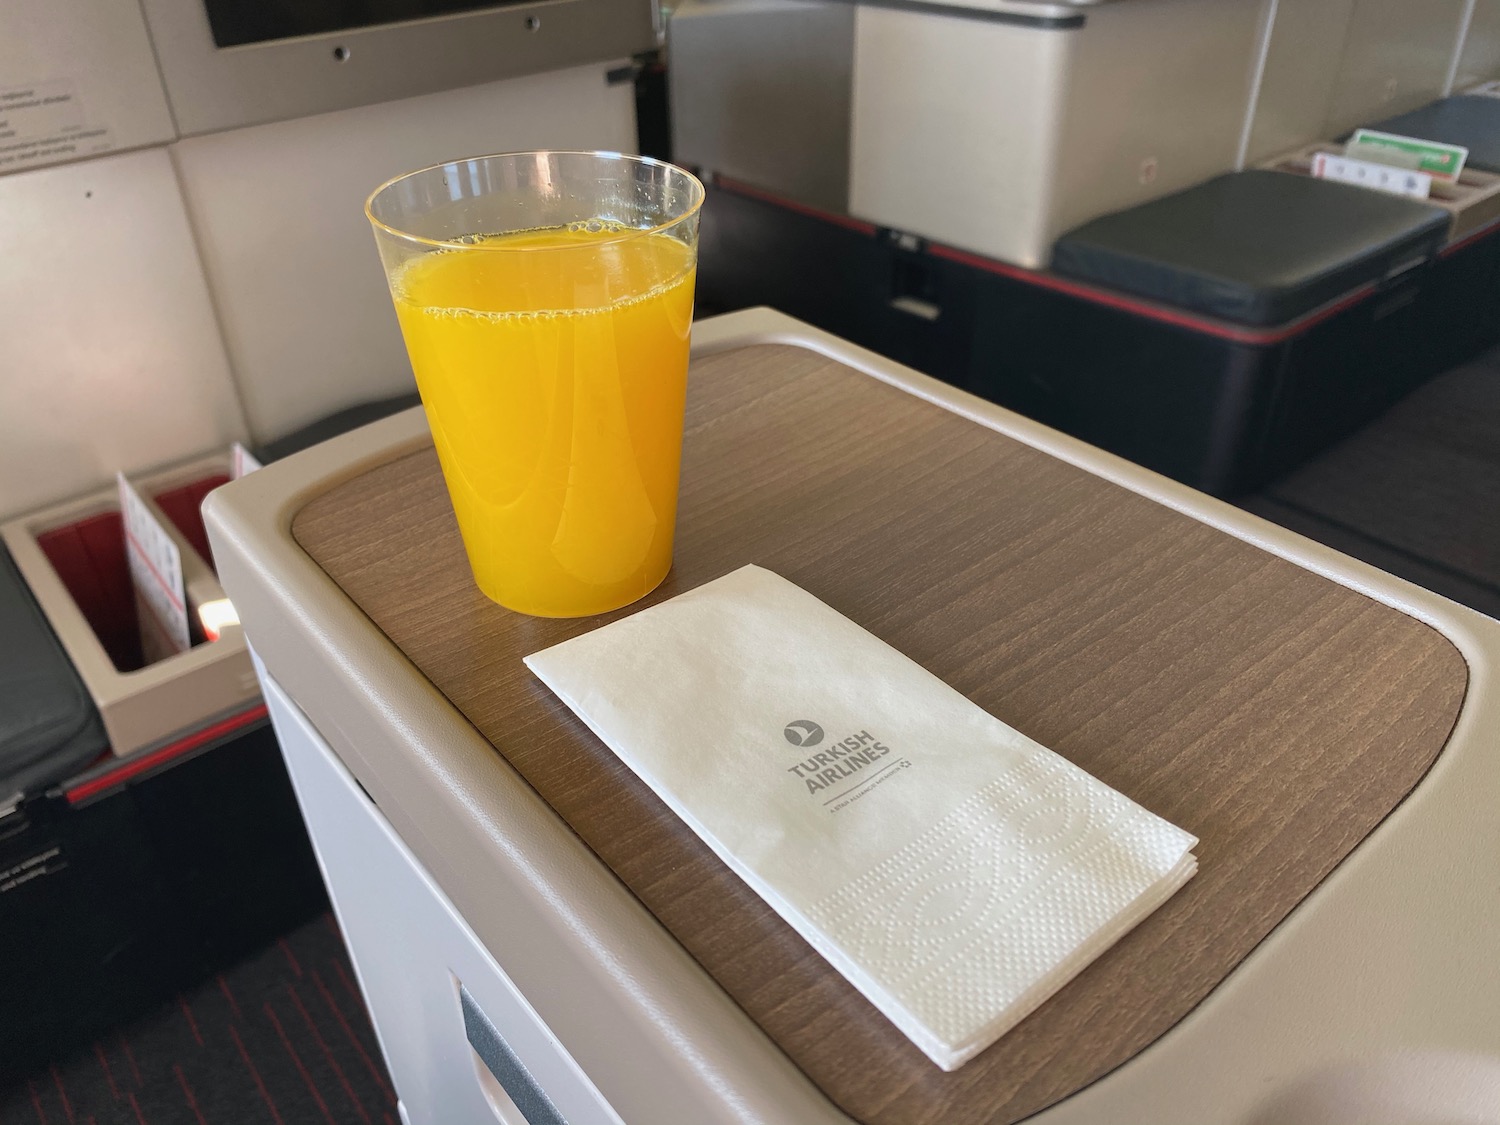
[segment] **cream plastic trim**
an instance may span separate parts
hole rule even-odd
[[[1031,1119],[1041,1125],[1263,1125],[1269,1112],[1282,1122],[1383,1121],[1495,1120],[1488,1098],[1500,1068],[1500,974],[1493,972],[1494,934],[1500,931],[1500,820],[1492,809],[1500,784],[1499,623],[1248,514],[769,310],[749,310],[695,325],[695,355],[769,341],[806,347],[1098,475],[1428,622],[1452,640],[1470,664],[1470,688],[1450,744],[1422,784],[1203,1004],[1147,1050],[1078,1095]],[[414,410],[289,458],[215,493],[206,510],[221,574],[267,667],[303,709],[554,1031],[626,1120],[678,1125],[750,1122],[828,1125],[848,1120],[829,1104],[290,538],[290,520],[304,502],[344,479],[428,442],[424,417]],[[1420,1100],[1433,1083],[1455,1093]]]
[[[118,507],[116,489],[111,486],[70,501],[0,523],[0,536],[99,710],[113,753],[120,757],[158,745],[220,717],[251,707],[259,699],[259,689],[242,631],[232,626],[218,639],[132,671],[120,672],[37,542],[40,534]],[[190,605],[222,595],[209,561],[202,559],[151,498],[155,494],[220,473],[229,474],[228,452],[199,458],[152,472],[128,474],[179,548]]]
[[[311,497],[375,465],[420,448],[431,440],[419,407],[277,462],[216,493],[204,507],[221,576],[269,673],[305,713],[608,1101],[627,1121],[666,1125],[833,1125],[848,1121],[807,1081],[491,747],[297,546],[289,534],[292,517]]]

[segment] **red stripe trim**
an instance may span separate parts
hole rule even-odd
[[[120,1094],[101,1044],[96,1042],[93,1046],[94,1051],[107,1080],[108,1086],[115,1101],[120,1100]]]
[[[194,1038],[198,1046],[205,1046],[197,1022],[189,1006],[184,998],[180,994],[177,999],[181,1010],[192,1032]]]
[[[269,712],[265,704],[258,704],[242,712],[213,724],[183,738],[140,757],[127,759],[118,767],[65,791],[65,795],[70,804],[76,804],[98,793],[124,783],[130,779],[194,750],[209,742],[266,718]]]
[[[145,550],[133,534],[127,529],[125,533],[128,542],[143,563],[162,591],[170,600],[173,606],[180,611],[185,611],[182,599],[154,566]]]
[[[226,979],[222,973],[217,975],[217,980],[221,991],[230,1005],[235,1017],[243,1021],[243,1016],[237,1001],[231,991]]]
[[[1500,218],[1497,218],[1471,232],[1458,241],[1451,243],[1443,248],[1439,253],[1439,257],[1447,257],[1468,246],[1475,242],[1488,237],[1500,230]]]
[[[732,179],[716,176],[713,181],[714,186],[781,207],[794,212],[850,229],[869,236],[873,236],[879,231],[876,225],[850,216],[824,210],[784,198]]]
[[[55,1085],[68,1122],[73,1123],[75,1119],[71,1103],[67,1095],[64,1082],[55,1063],[50,1065],[49,1070]]]
[[[118,1039],[129,1064],[136,1087],[139,1088],[143,1086],[144,1082],[136,1060],[127,1038],[124,1034],[120,1032]]]
[[[286,988],[290,997],[305,1023],[311,1036],[320,1048],[347,1096],[366,1125],[374,1125],[333,1053],[319,1032],[309,1012],[297,992],[294,985],[289,982]]]
[[[287,942],[284,937],[279,937],[277,940],[279,946],[290,966],[299,978],[303,976],[303,971],[289,944]]]
[[[1263,346],[1281,343],[1369,297],[1377,287],[1375,282],[1366,283],[1343,298],[1284,325],[1269,329],[1243,326],[1174,309],[1054,275],[1009,264],[941,244],[929,243],[927,249],[932,255],[1006,277],[1192,331],[1250,345]],[[878,232],[878,226],[846,215],[824,211],[727,178],[716,177],[715,186],[871,236]],[[1476,234],[1443,252],[1452,252],[1480,235]]]
[[[390,1101],[396,1102],[395,1093],[383,1072],[375,1064],[338,1006],[332,994],[324,983],[319,974],[314,970],[311,977],[325,1004],[340,1026],[366,1068]],[[341,968],[336,961],[336,966]]]
[[[193,1113],[198,1125],[207,1125],[205,1120],[199,1108],[192,1090],[187,1080],[180,1064],[174,1064],[173,1069],[186,1103]]]
[[[337,1124],[320,1092],[286,1033],[270,1002],[264,1002],[263,1011],[270,1021],[310,1094],[329,1125]]]
[[[276,1125],[286,1125],[258,1070],[255,1066],[240,1037],[234,1026],[230,1025],[228,1029],[231,1037],[258,1090]]]
[[[352,982],[341,961],[334,961],[334,967],[344,988],[349,994],[356,1006],[356,1010],[363,1011],[365,1006],[361,995]]]
[[[1007,264],[939,244],[931,244],[928,251],[933,255],[1016,280],[1196,332],[1251,345],[1264,346],[1282,342],[1362,301],[1376,289],[1375,282],[1367,283],[1340,300],[1277,328],[1246,327],[1183,312],[1054,275]]]

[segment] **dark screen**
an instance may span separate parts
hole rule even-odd
[[[529,0],[204,0],[215,43],[222,48],[298,36],[334,32],[477,9],[512,6]]]

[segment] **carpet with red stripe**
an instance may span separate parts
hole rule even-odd
[[[147,1018],[106,1036],[73,1057],[61,1060],[0,1095],[0,1125],[398,1125],[395,1097],[335,922],[326,914]]]

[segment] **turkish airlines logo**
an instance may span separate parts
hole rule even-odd
[[[788,724],[784,730],[784,735],[787,741],[794,746],[801,747],[809,747],[818,745],[824,738],[823,728],[818,724],[809,720],[797,720]]]

